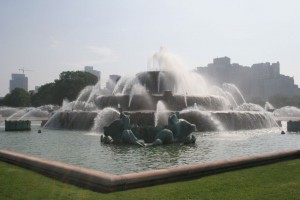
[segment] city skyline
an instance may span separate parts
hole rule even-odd
[[[71,71],[82,70],[84,66],[94,66],[94,69],[101,71],[102,85],[110,74],[133,75],[138,72],[147,70],[147,61],[161,46],[165,46],[184,60],[190,69],[210,63],[213,58],[227,56],[233,59],[232,62],[250,66],[255,63],[269,62],[273,63],[279,61],[281,65],[281,73],[295,78],[295,83],[299,85],[300,81],[300,59],[298,55],[300,51],[300,14],[297,9],[300,3],[296,1],[224,1],[141,1],[90,1],[86,2],[74,1],[54,1],[40,2],[32,0],[23,2],[0,1],[0,24],[2,28],[0,35],[0,96],[7,94],[9,90],[9,80],[12,73],[21,73],[19,69],[24,68],[32,71],[25,72],[29,80],[29,89],[54,81],[62,71]]]

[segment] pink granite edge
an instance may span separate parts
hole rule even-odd
[[[113,181],[118,178],[118,176],[90,169],[87,169],[79,167],[58,162],[54,161],[47,160],[31,156],[10,151],[6,150],[0,150],[0,160],[6,161],[26,168],[33,169],[34,171],[45,172],[48,174],[55,176],[64,176],[65,179],[77,179],[77,181],[91,181],[97,184],[101,184],[105,186],[111,186]]]
[[[242,157],[231,159],[210,162],[204,163],[194,164],[177,167],[147,171],[135,173],[132,173],[121,175],[121,179],[117,179],[120,183],[127,184],[131,184],[140,182],[145,181],[150,181],[156,179],[165,179],[175,177],[192,176],[193,174],[210,173],[215,173],[219,170],[230,171],[225,169],[236,168],[244,168],[241,166],[253,165],[257,164],[258,165],[262,162],[273,161],[274,163],[276,159],[284,159],[290,157],[300,157],[300,150],[287,150],[283,151],[271,153],[252,156],[246,157]]]
[[[256,166],[280,161],[290,159],[300,158],[300,150],[289,150],[247,157],[243,157],[232,159],[189,165],[168,168],[120,175],[114,175],[90,169],[86,169],[54,161],[46,160],[6,150],[0,150],[0,160],[15,164],[45,174],[45,173],[51,177],[61,180],[58,177],[63,175],[66,182],[74,182],[85,187],[98,190],[111,192],[111,191],[148,186],[156,184],[193,178],[237,169],[246,168],[250,166]]]

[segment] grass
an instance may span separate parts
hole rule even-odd
[[[57,200],[62,199],[126,199],[215,199],[270,199],[285,199],[289,200],[296,199],[300,199],[300,159],[289,161],[258,167],[235,171],[201,178],[196,180],[167,184],[144,188],[105,194],[93,192],[88,190],[82,189],[72,185],[62,183],[41,175],[25,169],[12,165],[6,163],[0,162],[0,200],[25,199],[53,199]]]

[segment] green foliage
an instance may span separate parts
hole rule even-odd
[[[75,100],[80,91],[85,87],[89,85],[95,85],[97,82],[97,77],[89,73],[80,71],[76,71],[74,72],[70,71],[66,71],[61,73],[58,80],[55,80],[55,82],[46,84],[40,87],[38,93],[34,94],[32,98],[32,105],[34,106],[38,106],[48,104],[54,104],[61,105],[63,100],[63,99],[67,99],[71,101]]]
[[[63,99],[67,98],[70,102],[71,101],[75,100],[80,91],[85,87],[89,85],[95,85],[97,82],[97,77],[89,73],[85,72],[78,71],[74,72],[66,71],[68,72],[63,72],[60,74],[60,78],[59,80],[55,80],[54,92],[53,101],[54,104],[61,104],[63,100]]]
[[[25,90],[21,88],[15,88],[13,91],[5,96],[3,100],[3,104],[7,106],[16,107],[25,107],[30,106],[31,98],[29,93]]]
[[[38,92],[32,96],[32,105],[34,106],[38,106],[42,105],[51,104],[53,101],[54,87],[54,83],[48,83],[40,87]]]
[[[279,95],[275,95],[268,98],[269,102],[276,108],[278,108],[286,106],[292,106],[299,107],[300,109],[300,95],[290,96],[278,94]]]
[[[300,171],[299,173],[300,159],[293,160],[254,168],[240,170],[209,176],[194,180],[160,185],[149,187],[105,194],[94,192],[76,187],[72,185],[65,184],[43,176],[22,168],[0,162],[0,199],[7,199],[11,200],[16,199],[65,199],[63,200],[72,199],[134,199],[189,199],[241,199],[245,200],[250,199],[287,199],[285,200],[299,199],[300,195]]]

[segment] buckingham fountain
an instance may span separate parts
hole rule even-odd
[[[166,49],[161,48],[160,52],[154,54],[149,60],[148,67],[148,71],[141,72],[132,77],[120,77],[113,82],[114,88],[110,94],[102,95],[99,89],[99,84],[93,86],[89,86],[82,90],[78,97],[75,101],[71,102],[66,101],[60,109],[53,113],[51,117],[44,127],[50,129],[89,130],[104,133],[105,137],[110,135],[105,133],[114,121],[129,121],[127,125],[123,126],[122,132],[130,126],[130,129],[139,130],[143,127],[155,127],[161,130],[172,124],[172,118],[178,121],[185,121],[196,127],[197,132],[243,130],[269,128],[278,126],[272,115],[260,106],[246,102],[237,87],[229,83],[225,83],[220,87],[210,85],[200,74],[186,69],[185,65],[180,59],[169,53]],[[144,142],[149,143],[154,142],[153,136],[142,137]],[[189,133],[188,137],[193,138]],[[110,141],[105,139],[101,141]],[[173,135],[176,135],[173,130]]]
[[[299,120],[300,110],[294,107],[287,107],[275,109],[268,103],[265,108],[246,102],[241,93],[233,84],[227,83],[218,86],[214,86],[200,74],[187,69],[185,64],[177,57],[162,48],[159,52],[150,57],[147,70],[130,77],[124,76],[110,80],[112,87],[111,92],[101,90],[100,83],[93,86],[88,86],[82,90],[75,101],[64,100],[62,106],[45,105],[37,108],[18,108],[0,107],[0,148],[4,149],[95,170],[116,174],[122,174],[187,165],[234,158],[244,156],[249,156],[294,148],[299,148],[299,134],[290,133],[286,134],[279,134],[282,130],[287,131],[285,121],[292,119]],[[31,120],[31,131],[21,132],[17,131],[6,132],[4,128],[4,120]],[[282,127],[278,128],[276,120],[282,120]],[[139,148],[139,146],[155,146],[155,148]],[[42,120],[46,122],[41,130],[40,124]],[[129,145],[119,145],[124,143]]]

